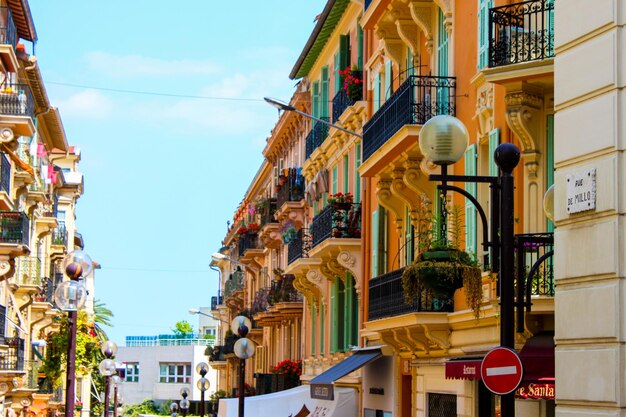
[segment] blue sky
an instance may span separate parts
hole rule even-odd
[[[59,107],[69,142],[82,150],[81,170],[85,175],[85,191],[77,207],[77,225],[85,240],[85,251],[103,266],[96,276],[96,298],[101,300],[115,313],[114,327],[107,329],[110,339],[123,346],[125,336],[170,333],[177,320],[189,320],[196,328],[198,320],[187,312],[190,307],[209,306],[210,297],[217,294],[217,275],[208,268],[211,253],[218,249],[232,215],[262,160],[261,150],[277,118],[277,111],[262,101],[263,95],[289,99],[296,83],[287,77],[313,28],[315,16],[323,11],[324,0],[299,1],[287,0],[228,2],[200,0],[182,0],[175,3],[150,0],[112,0],[108,2],[29,0],[39,39],[35,51],[52,104]],[[233,100],[213,100],[119,93],[64,84],[193,96],[218,97]]]

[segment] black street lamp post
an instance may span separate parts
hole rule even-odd
[[[255,351],[254,343],[246,337],[252,325],[250,319],[244,316],[236,316],[231,323],[231,330],[241,338],[235,342],[234,349],[234,353],[240,360],[238,399],[238,417],[244,417],[245,397],[245,360],[252,357]]]
[[[209,381],[205,377],[208,371],[208,366],[205,362],[201,362],[196,365],[196,371],[200,374],[201,378],[197,382],[196,386],[200,391],[201,395],[200,408],[200,417],[204,417],[205,407],[205,393],[210,387]]]
[[[101,350],[105,358],[99,363],[99,372],[105,377],[104,392],[104,417],[109,417],[110,387],[110,381],[112,376],[116,374],[116,369],[114,360],[112,359],[117,352],[117,345],[111,341],[107,341],[102,345]]]
[[[514,350],[515,322],[515,305],[514,262],[515,253],[514,218],[514,178],[512,173],[520,159],[520,150],[511,143],[502,143],[495,149],[494,158],[500,170],[499,177],[479,176],[459,176],[447,174],[447,165],[457,162],[465,151],[468,141],[467,131],[459,120],[451,116],[436,116],[424,124],[420,133],[419,145],[423,154],[442,167],[441,175],[430,175],[429,180],[442,182],[438,187],[442,192],[442,223],[445,223],[445,194],[447,190],[455,191],[465,196],[476,206],[483,224],[483,247],[490,248],[492,272],[499,271],[500,309],[500,345]],[[491,240],[487,242],[487,223],[484,211],[475,198],[468,192],[458,187],[448,185],[448,182],[477,183],[489,183],[491,187]],[[515,402],[514,393],[501,396],[501,417],[515,417]],[[444,225],[441,233],[445,233]],[[440,237],[445,240],[445,234]]]
[[[186,417],[187,411],[188,410],[190,405],[190,401],[187,398],[188,394],[189,396],[190,391],[187,387],[183,387],[182,389],[181,387],[180,393],[183,398],[179,403],[179,407],[181,411],[182,415],[182,417]]]
[[[69,277],[69,281],[65,281],[58,286],[54,295],[56,305],[60,310],[68,312],[68,341],[66,375],[65,417],[73,417],[75,408],[75,377],[76,341],[78,310],[82,308],[86,300],[87,292],[85,287],[79,280],[86,277],[92,271],[92,260],[86,253],[77,250],[69,253],[64,260],[64,272]]]

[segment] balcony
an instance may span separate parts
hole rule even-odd
[[[29,245],[29,219],[25,213],[21,212],[0,211],[0,244],[8,244]]]
[[[363,161],[365,161],[379,149],[405,125],[422,125],[431,118],[437,115],[455,115],[456,105],[456,77],[409,76],[405,82],[395,91],[364,126],[363,131]]]
[[[522,276],[527,277],[532,267],[538,260],[548,252],[553,251],[554,239],[552,233],[545,233],[541,234],[524,234],[516,235],[516,277]],[[534,273],[530,282],[526,282],[525,294],[528,302],[533,297],[554,297],[554,281],[553,256],[549,256],[540,265],[536,273]]]
[[[5,337],[0,343],[0,371],[24,371],[24,339],[13,337]]]
[[[1,153],[0,170],[0,192],[5,192],[10,197],[11,185],[11,165],[5,153]]]
[[[260,241],[257,233],[247,232],[239,236],[238,245],[238,253],[239,257],[243,257],[246,251],[250,249],[261,249]]]
[[[324,142],[328,135],[329,130],[329,126],[325,123],[314,121],[313,126],[306,138],[306,151],[305,156],[307,160],[315,150]],[[328,117],[320,117],[321,120],[329,121]]]
[[[334,123],[339,120],[339,119],[345,110],[356,102],[362,99],[362,90],[357,98],[353,94],[352,98],[342,86],[338,92],[333,99],[332,104],[332,122]],[[353,76],[357,79],[362,80],[362,71],[352,71]]]
[[[42,285],[42,278],[43,276],[41,259],[35,256],[24,256],[16,259],[15,282],[21,285],[35,285],[37,286]]]
[[[263,200],[258,208],[260,215],[260,226],[262,229],[265,225],[277,222],[274,216],[275,211],[276,213],[277,207],[277,203],[276,199],[272,198],[268,198]]]
[[[224,299],[228,298],[234,293],[239,290],[243,289],[244,279],[244,274],[242,270],[238,269],[230,275],[229,279],[227,279],[224,285]]]
[[[318,215],[313,218],[310,229],[312,237],[312,249],[329,238],[351,238],[360,239],[361,235],[361,209],[360,204],[346,203],[340,203],[336,204],[328,204]]]
[[[297,260],[303,258],[309,258],[309,252],[312,246],[312,238],[309,229],[302,228],[296,232],[296,236],[293,240],[289,242],[287,251],[288,253],[288,264],[291,264]]]
[[[58,284],[52,278],[43,277],[41,280],[41,291],[35,297],[35,302],[43,303],[54,304],[54,292]]]
[[[273,281],[267,297],[268,304],[271,306],[281,303],[302,302],[302,295],[297,291],[293,285],[294,277],[293,275],[284,275],[280,281]]]
[[[67,245],[68,233],[66,228],[64,224],[60,224],[53,230],[52,235],[52,245],[60,245],[65,246]]]
[[[304,176],[299,173],[300,169],[296,168],[290,168],[286,170],[288,175],[279,175],[279,188],[277,193],[276,206],[280,209],[285,202],[296,202],[304,199],[305,181]]]
[[[546,0],[533,0],[492,8],[489,12],[489,67],[491,68],[534,61],[543,60],[554,57],[554,3]]]
[[[0,114],[5,115],[33,117],[34,109],[34,102],[30,87],[28,84],[15,83],[5,83],[0,86]]]
[[[403,268],[372,278],[369,282],[369,300],[368,321],[418,312],[448,312],[453,311],[453,299],[438,299],[433,297],[431,291],[422,291],[422,296],[412,304],[406,304],[404,298],[404,292],[402,284],[402,274],[405,268]]]
[[[211,310],[213,311],[217,310],[217,306],[219,305],[223,305],[224,301],[223,299],[224,297],[220,295],[216,296],[212,296],[211,299]]]
[[[0,7],[0,58],[4,67],[4,70],[8,72],[16,72],[18,69],[18,64],[15,52],[18,37],[16,28],[10,8],[6,7]]]

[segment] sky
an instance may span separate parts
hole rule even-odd
[[[176,322],[187,319],[197,330],[198,316],[189,316],[188,309],[210,305],[211,296],[217,295],[218,275],[209,269],[210,255],[220,247],[227,225],[262,161],[261,151],[278,117],[277,110],[263,102],[264,95],[289,100],[297,83],[287,77],[315,25],[314,20],[326,3],[322,0],[280,0],[231,2],[211,0],[179,0],[175,2],[148,0],[111,0],[104,2],[77,0],[29,0],[39,40],[34,48],[51,104],[59,108],[69,143],[81,149],[80,171],[84,173],[85,191],[77,206],[77,226],[85,241],[85,251],[103,267],[96,272],[95,297],[114,312],[113,327],[105,328],[110,340],[123,347],[126,336],[170,334]],[[153,94],[121,93],[110,90],[144,92]]]

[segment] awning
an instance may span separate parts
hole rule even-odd
[[[481,378],[480,373],[480,369],[483,357],[465,357],[453,358],[447,361],[445,365],[445,379],[462,379],[477,380]]]
[[[554,353],[555,349],[554,336],[554,332],[542,332],[528,339],[519,354],[523,364],[524,370],[524,377],[521,385],[516,391],[516,396],[523,398],[540,399],[554,399],[555,385],[555,360]]]
[[[310,416],[339,417],[351,417],[358,414],[357,393],[356,389],[344,387],[335,388],[335,401],[316,400],[309,397],[309,386],[303,385],[295,388],[270,394],[245,397],[245,407],[246,415],[253,415],[257,417],[280,417],[295,416],[301,413],[304,407],[310,411]],[[219,399],[218,417],[238,417],[238,398],[229,399]]]
[[[555,367],[554,352],[555,348],[553,332],[542,332],[528,339],[519,354],[523,364],[524,372],[522,383],[516,391],[516,396],[520,398],[541,399],[554,399],[555,379]],[[483,357],[468,357],[450,358],[445,364],[445,377],[455,379],[480,380],[480,368]]]

